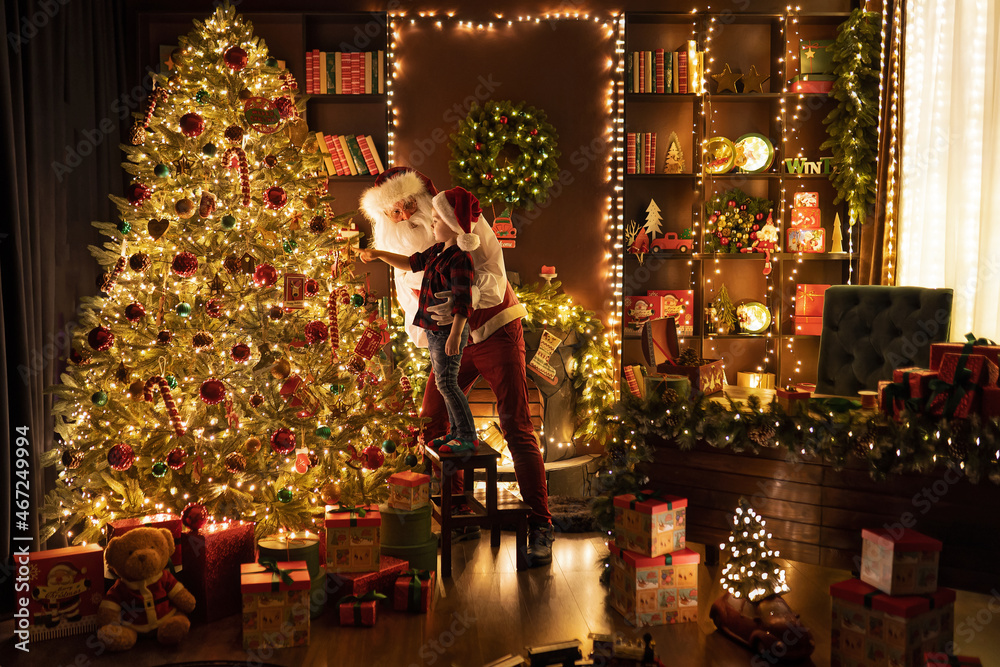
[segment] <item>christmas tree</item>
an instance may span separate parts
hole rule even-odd
[[[766,542],[772,535],[765,530],[765,521],[751,507],[749,501],[741,497],[733,518],[733,529],[729,539],[730,558],[723,570],[721,582],[725,591],[738,598],[744,598],[753,603],[772,595],[779,595],[789,590],[785,582],[785,572],[777,562],[778,552],[767,549]],[[722,543],[719,550],[725,550],[728,546]]]
[[[727,333],[733,332],[737,324],[737,317],[736,308],[730,297],[727,286],[723,283],[712,302],[712,304],[716,310],[716,317],[717,323],[721,325]]]
[[[662,235],[661,225],[662,221],[660,214],[660,209],[654,200],[651,199],[650,203],[646,210],[647,215],[646,220],[645,229],[650,239],[655,238],[657,234]]]
[[[173,69],[157,76],[146,114],[135,122],[123,166],[133,179],[124,198],[112,196],[121,217],[117,224],[93,223],[108,240],[91,252],[106,269],[99,286],[103,296],[83,299],[71,363],[54,392],[58,448],[47,453],[45,464],[59,466],[56,488],[46,496],[44,539],[61,528],[79,542],[96,542],[106,521],[167,511],[180,513],[191,529],[210,519],[256,521],[258,535],[318,526],[325,502],[352,505],[378,501],[387,495],[385,479],[398,468],[415,465],[415,412],[403,378],[382,366],[385,322],[363,276],[355,276],[351,244],[358,235],[344,227],[350,215],[333,216],[318,146],[301,117],[306,106],[290,73],[281,69],[248,23],[226,5],[180,40]]]
[[[664,173],[671,174],[679,174],[684,172],[685,168],[685,161],[682,149],[680,147],[679,140],[675,132],[671,132],[668,142],[668,146],[665,154]]]

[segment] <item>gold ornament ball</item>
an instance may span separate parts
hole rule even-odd
[[[290,375],[291,371],[290,363],[285,359],[280,359],[270,368],[272,376],[276,379],[282,379],[286,378]]]
[[[246,440],[245,444],[245,448],[249,454],[254,454],[258,452],[261,448],[262,444],[259,438],[255,437],[251,437]]]
[[[321,497],[325,504],[330,505],[337,505],[340,501],[342,491],[340,482],[336,480],[332,480],[322,487],[321,492]]]
[[[129,385],[128,393],[131,398],[136,401],[140,401],[143,400],[144,388],[144,384],[141,380],[137,380]]]

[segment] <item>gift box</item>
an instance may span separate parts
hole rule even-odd
[[[818,192],[810,192],[801,191],[793,193],[793,208],[819,208],[819,196]]]
[[[926,667],[982,667],[982,661],[976,657],[950,655],[943,652],[928,652],[924,656]]]
[[[333,506],[327,506],[325,521],[328,572],[367,572],[379,570],[379,554],[381,517],[376,505],[352,508]]]
[[[997,386],[997,382],[1000,377],[1000,367],[984,355],[976,354],[945,353],[937,370],[941,380],[949,383],[968,382],[977,386]],[[959,378],[959,371],[968,371]]]
[[[891,595],[910,595],[932,593],[937,590],[939,556],[942,548],[941,542],[913,530],[904,529],[900,531],[876,530],[864,529],[862,533],[863,541],[861,572],[861,580]]]
[[[816,316],[799,316],[794,316],[795,331],[795,335],[812,335],[819,336],[822,332],[822,317]]]
[[[836,78],[835,75],[816,74],[812,75],[796,75],[792,80],[790,92],[797,93],[828,94],[831,92],[833,84]]]
[[[925,596],[889,596],[859,579],[853,579],[831,585],[830,591],[833,598],[831,632],[831,665],[890,665],[902,667],[923,667],[923,653],[943,650],[952,640],[954,625],[954,611],[955,591],[943,588]]]
[[[264,559],[258,563],[243,563],[240,568],[240,588],[242,596],[242,632],[244,649],[281,648],[308,645],[310,636],[310,575],[306,561],[275,562]]]
[[[411,569],[396,579],[394,588],[393,603],[394,609],[398,611],[407,611],[421,613],[427,613],[433,604],[434,599],[436,575],[435,571],[422,571],[415,569]]]
[[[944,353],[938,371],[939,379],[930,383],[932,393],[927,401],[926,411],[932,415],[943,415],[949,418],[965,418],[982,410],[983,389],[995,387],[998,375],[998,366],[984,355],[972,354]]]
[[[636,494],[627,494],[616,496],[613,500],[615,515],[615,544],[622,549],[627,549],[649,557],[659,556],[685,548],[686,538],[686,517],[687,499],[671,495],[655,493],[647,490]]]
[[[777,388],[775,394],[775,400],[784,410],[788,414],[795,414],[805,409],[811,397],[811,393],[797,389],[789,389]]]
[[[927,400],[930,396],[931,392],[931,382],[939,378],[939,373],[933,370],[916,367],[908,367],[893,370],[893,382],[898,383],[907,383],[909,390],[909,396],[912,398]]]
[[[339,608],[340,624],[346,626],[358,626],[373,627],[376,622],[376,602],[381,599],[385,599],[385,595],[373,591],[361,596],[348,596],[339,600]]]
[[[215,620],[241,612],[240,581],[241,564],[254,562],[254,523],[233,522],[206,525],[197,532],[184,532],[181,537],[185,559],[185,568],[176,576],[194,596],[197,602],[195,609],[187,616],[196,621]]]
[[[787,230],[787,252],[825,253],[825,229],[802,229],[795,228]]]
[[[659,557],[647,557],[611,544],[609,548],[611,552],[611,604],[630,622],[638,626],[658,625],[697,621],[698,595],[698,564],[701,558],[698,553],[686,548]]]
[[[681,398],[685,399],[689,398],[691,390],[691,383],[688,377],[681,375],[675,375],[658,374],[645,376],[645,395],[663,394],[666,389],[671,389],[677,393]]]
[[[326,582],[325,565],[320,556],[320,537],[306,531],[300,534],[292,533],[278,533],[260,539],[257,543],[257,560],[279,561],[302,561],[306,562],[310,577],[310,596],[311,618],[317,618],[324,610],[327,595],[323,589]]]
[[[662,364],[657,370],[666,374],[687,376],[693,388],[705,394],[710,394],[723,391],[725,384],[724,361],[720,359],[706,359],[702,365],[696,366],[677,366],[670,364]]]
[[[791,214],[791,227],[799,229],[818,229],[822,227],[821,220],[821,213],[819,207],[797,207],[792,209]]]
[[[877,389],[878,393],[878,410],[883,413],[891,416],[898,421],[901,417],[904,406],[904,401],[908,397],[908,385],[903,385],[889,381],[879,381]],[[905,391],[905,397],[900,397],[900,391]]]
[[[996,345],[993,341],[981,338],[977,339],[972,333],[966,334],[967,343],[932,343],[930,347],[930,369],[939,370],[945,354],[950,353],[983,355],[1000,367],[1000,345]]]
[[[645,324],[650,321],[661,317],[661,299],[657,296],[626,296],[623,301],[624,320],[623,324],[626,331],[636,333],[640,332]]]
[[[988,387],[982,389],[982,401],[980,410],[980,414],[986,418],[1000,417],[1000,388],[996,387]]]
[[[672,318],[663,318],[647,322],[642,329],[642,348],[644,357],[648,365],[660,371],[661,367],[672,363],[679,357],[679,347],[676,321]]]
[[[797,284],[796,289],[794,314],[798,316],[818,317],[822,317],[825,300],[825,293],[830,286],[826,284]]]
[[[386,595],[392,595],[396,578],[411,567],[409,561],[388,555],[381,554],[379,570],[374,572],[350,573],[328,573],[329,598],[335,600],[348,595],[361,596],[373,591]]]
[[[390,493],[388,505],[393,508],[404,510],[414,510],[429,505],[429,489],[430,479],[429,475],[417,473],[412,471],[405,471],[392,474],[388,479]]]
[[[19,614],[27,602],[27,626],[22,625],[23,617],[18,618],[16,635],[19,640],[37,641],[95,632],[97,625],[97,612],[105,591],[103,550],[98,544],[14,554],[14,563],[19,572],[17,589],[21,600],[17,607]],[[23,586],[23,572],[27,572],[27,590]],[[27,628],[27,638],[21,633]]]
[[[141,517],[109,521],[105,528],[106,537],[108,541],[138,527],[145,527],[166,528],[172,533],[175,544],[175,549],[168,562],[168,567],[175,573],[179,572],[183,566],[181,538],[182,530],[181,517],[171,513],[164,513]],[[117,578],[105,564],[105,579],[113,579]]]
[[[674,318],[678,336],[693,336],[694,330],[694,295],[693,290],[650,290],[646,296],[660,298],[660,305],[659,318]]]
[[[832,74],[834,70],[832,59],[832,52],[833,40],[802,39],[800,43],[800,73],[803,75]]]

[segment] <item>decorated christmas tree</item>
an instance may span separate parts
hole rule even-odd
[[[98,286],[103,295],[83,299],[71,362],[54,391],[58,448],[47,453],[46,464],[59,467],[56,488],[46,497],[44,539],[61,528],[77,541],[95,542],[107,521],[168,511],[180,513],[191,529],[210,519],[255,521],[259,535],[320,525],[324,503],[363,504],[386,496],[385,478],[397,469],[418,463],[413,451],[416,417],[404,378],[387,371],[381,351],[386,323],[364,277],[355,275],[351,244],[358,235],[345,227],[348,216],[333,216],[317,144],[301,119],[305,104],[290,73],[281,69],[248,23],[226,6],[181,39],[171,70],[157,75],[146,113],[135,122],[123,166],[132,179],[124,198],[112,196],[120,215],[119,223],[94,223],[107,240],[90,251],[106,270]]]
[[[730,558],[723,570],[721,582],[725,591],[738,598],[745,598],[754,603],[772,595],[779,595],[789,590],[785,582],[785,572],[778,562],[779,552],[768,549],[767,542],[772,536],[765,529],[765,521],[751,507],[749,501],[741,497],[733,518],[733,528],[728,545]],[[728,547],[724,542],[719,549],[724,550]]]

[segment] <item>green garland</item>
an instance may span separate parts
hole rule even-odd
[[[729,253],[749,252],[756,240],[756,232],[764,227],[768,214],[773,208],[773,203],[769,200],[748,195],[739,188],[734,188],[724,193],[716,193],[705,205],[707,219],[706,228],[706,252]]]
[[[877,481],[898,473],[912,472],[927,473],[937,468],[948,467],[961,470],[974,484],[985,478],[1000,485],[1000,420],[972,416],[967,419],[949,420],[907,411],[899,422],[885,414],[857,411],[855,402],[844,399],[811,400],[807,411],[788,414],[775,402],[764,404],[755,396],[745,403],[728,399],[720,402],[699,394],[693,401],[681,400],[670,401],[655,393],[642,400],[627,394],[608,417],[618,432],[609,441],[598,486],[602,495],[593,501],[593,512],[602,529],[610,531],[614,524],[612,496],[639,490],[648,480],[636,473],[636,463],[653,460],[647,440],[661,440],[674,443],[684,452],[700,442],[736,452],[756,453],[763,448],[785,448],[793,459],[810,458],[824,461],[839,470],[852,455],[866,462],[870,476]]]
[[[821,149],[832,149],[834,171],[831,178],[838,195],[834,202],[847,201],[850,225],[865,221],[867,208],[875,203],[877,180],[875,169],[878,154],[879,94],[880,20],[877,12],[866,12],[858,7],[839,28],[837,38],[832,46],[834,71],[837,76],[830,95],[839,103],[824,120],[830,138],[821,145]]]
[[[558,173],[557,159],[560,155],[557,145],[557,136],[553,126],[547,122],[545,113],[521,102],[516,105],[509,101],[487,101],[484,106],[474,105],[466,118],[460,122],[458,132],[450,136],[453,159],[449,162],[449,170],[454,183],[465,188],[477,197],[484,206],[498,200],[503,202],[506,209],[533,208],[535,204],[544,201]]]
[[[550,284],[539,283],[515,288],[518,299],[529,313],[522,321],[525,330],[533,331],[541,327],[550,327],[565,333],[575,333],[578,341],[574,351],[575,371],[572,376],[577,398],[575,403],[576,419],[574,442],[604,441],[610,435],[606,418],[613,405],[614,383],[611,347],[601,322],[595,313],[575,304],[569,296],[560,292],[561,282],[555,280]],[[410,380],[415,402],[420,405],[430,368],[429,356],[426,349],[416,348],[405,333],[401,311],[395,310],[393,318],[393,355],[397,365]]]

